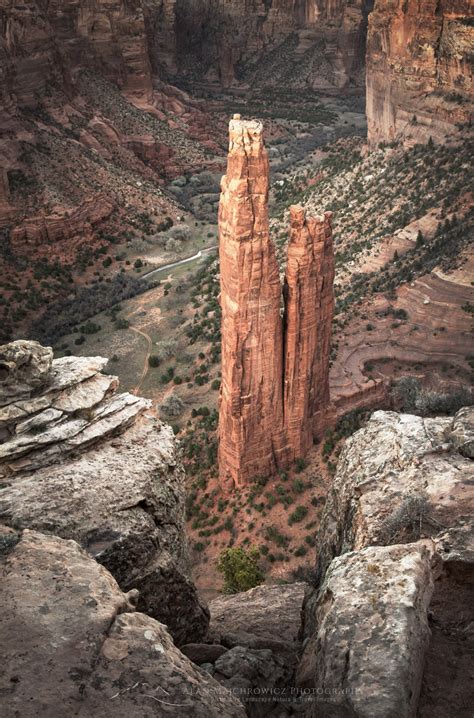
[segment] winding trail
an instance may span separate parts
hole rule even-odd
[[[144,361],[144,365],[138,382],[131,392],[133,395],[138,395],[142,384],[146,377],[149,369],[149,359],[151,354],[152,346],[152,342],[151,338],[148,334],[137,328],[130,326],[130,329],[141,336],[146,340],[148,345],[147,350]]]
[[[194,261],[201,258],[203,254],[217,249],[217,245],[202,249],[190,257],[161,266],[142,275],[141,279],[148,278],[157,273],[168,272],[172,269],[177,267]],[[149,370],[149,360],[152,350],[152,340],[149,334],[142,330],[130,325],[131,330],[145,339],[147,343],[147,349],[141,374],[138,382],[131,392],[131,393],[137,396]],[[136,314],[144,310],[144,307],[141,303],[131,314],[127,315],[127,319],[131,319]]]

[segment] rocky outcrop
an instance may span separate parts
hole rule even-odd
[[[85,200],[83,204],[71,211],[60,215],[48,216],[41,216],[29,218],[11,231],[10,236],[12,248],[18,253],[29,252],[33,246],[53,244],[64,241],[83,240],[92,238],[94,228],[110,216],[114,208],[113,202],[103,195],[99,195]]]
[[[25,530],[22,535],[1,531],[2,605],[9,606],[0,617],[2,647],[5,663],[1,681],[1,712],[5,718],[42,716],[52,718],[60,713],[71,716],[82,715],[116,718],[171,715],[188,715],[197,718],[242,718],[246,715],[239,701],[190,661],[177,649],[164,625],[144,614],[135,612],[136,591],[124,594],[108,571],[92,559],[76,542]]]
[[[469,122],[473,112],[472,53],[474,38],[470,3],[465,0],[447,0],[441,4],[433,0],[425,0],[421,3],[414,0],[376,0],[369,22],[367,45],[367,110],[369,141],[372,145],[400,137],[413,142],[427,140],[429,136],[438,141],[455,132],[457,124]]]
[[[227,173],[223,178],[219,214],[220,271],[222,319],[222,377],[219,419],[219,468],[222,485],[226,486],[246,484],[257,476],[271,474],[305,454],[322,422],[321,418],[328,403],[329,349],[333,311],[334,263],[329,212],[324,217],[306,220],[302,208],[291,208],[292,232],[288,253],[288,264],[283,301],[285,305],[285,323],[283,328],[281,315],[282,291],[275,251],[269,235],[268,212],[268,159],[263,143],[261,122],[241,120],[237,114],[230,123],[230,140]]]
[[[244,703],[250,716],[278,715],[285,716],[295,696],[287,688],[293,685],[293,677],[300,649],[299,630],[303,600],[307,584],[300,582],[286,585],[263,585],[239,594],[219,597],[210,602],[211,619],[209,637],[216,642],[211,648],[226,647],[222,653],[208,662],[198,660],[221,684],[237,692]],[[203,646],[199,652],[194,651],[194,655],[201,656],[209,655],[209,646]],[[259,701],[258,696],[266,696],[265,701]],[[186,645],[183,650],[189,655]]]
[[[291,584],[273,585],[262,585],[235,595],[222,595],[212,600],[209,605],[211,615],[210,634],[219,637],[224,643],[237,645],[237,639],[240,635],[242,645],[252,637],[254,648],[269,648],[295,651],[298,644],[298,629],[303,601],[307,584],[300,582]],[[271,611],[267,610],[271,605]]]
[[[366,427],[355,433],[345,444],[327,502],[317,542],[318,556],[316,586],[306,597],[303,628],[304,648],[298,671],[298,684],[323,690],[328,699],[312,708],[308,715],[329,716],[415,716],[418,706],[423,706],[427,716],[438,698],[443,704],[462,707],[462,686],[471,645],[458,637],[468,632],[469,612],[466,608],[473,583],[472,514],[474,503],[472,462],[460,452],[471,442],[474,408],[465,408],[454,417],[432,419],[380,411],[373,414]],[[456,670],[442,673],[438,669],[441,653],[445,662],[455,661]],[[434,674],[437,687],[432,689]]]
[[[304,208],[294,205],[290,210],[291,233],[288,248],[284,292],[285,301],[284,358],[284,413],[287,436],[294,458],[304,457],[313,442],[313,436],[321,427],[321,408],[327,407],[329,400],[329,363],[331,328],[334,306],[333,284],[334,278],[334,256],[332,242],[331,213],[327,212],[323,217],[306,218]]]
[[[208,609],[201,604],[189,575],[184,512],[185,496],[184,473],[180,463],[172,430],[157,420],[150,411],[151,402],[126,393],[117,394],[118,378],[101,373],[107,360],[100,358],[66,357],[52,360],[52,352],[33,342],[15,342],[0,349],[0,437],[0,515],[3,523],[21,529],[31,528],[78,541],[92,556],[109,569],[123,590],[139,589],[138,608],[167,624],[176,642],[199,641],[207,631]]]
[[[468,444],[474,410],[467,407],[455,416],[435,419],[382,411],[375,412],[366,427],[355,434],[348,440],[339,460],[338,469],[328,496],[318,540],[318,571],[322,577],[331,560],[342,552],[374,545],[385,545],[413,540],[423,536],[436,536],[442,528],[462,525],[473,509],[473,494],[468,485],[474,469],[471,461],[459,453],[460,443],[459,436],[463,435],[462,443]]]

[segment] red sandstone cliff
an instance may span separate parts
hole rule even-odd
[[[306,454],[321,426],[321,421],[329,401],[329,358],[333,305],[334,264],[330,213],[314,218],[306,218],[302,207],[291,207],[291,235],[284,291],[285,321],[281,319],[282,291],[274,248],[269,236],[268,215],[268,159],[263,143],[261,122],[242,121],[237,114],[230,124],[230,140],[227,173],[223,178],[219,215],[219,234],[222,322],[222,379],[219,418],[219,469],[222,486],[245,485],[260,475],[269,475]]]
[[[224,485],[243,485],[259,475],[268,475],[286,460],[283,433],[282,360],[282,327],[280,313],[281,291],[278,266],[273,245],[269,237],[268,214],[269,171],[267,154],[263,144],[261,122],[242,122],[237,115],[230,123],[230,140],[227,173],[223,178],[219,217],[222,324],[222,376],[219,429],[219,463],[221,480]]]
[[[40,98],[55,87],[67,91],[71,86],[77,73],[85,69],[98,70],[102,76],[115,82],[127,92],[151,92],[152,86],[150,66],[142,5],[135,6],[124,0],[96,0],[86,3],[75,0],[53,0],[45,5],[35,0],[27,0],[20,4],[12,0],[0,0],[0,57],[2,61],[0,73],[0,95],[2,108],[21,107],[35,107]]]
[[[284,417],[287,436],[294,458],[303,457],[312,444],[314,435],[319,432],[321,416],[329,401],[329,363],[331,328],[334,307],[333,292],[334,268],[331,222],[331,213],[326,212],[324,216],[306,218],[304,208],[293,205],[290,209],[291,229],[284,289],[285,305],[284,354]]]
[[[455,124],[468,122],[473,110],[472,55],[474,44],[474,27],[472,23],[472,4],[467,0],[421,0],[376,0],[369,22],[367,45],[367,109],[369,142],[373,145],[381,141],[389,141],[399,136],[409,139],[425,141],[430,135],[435,139],[441,139],[455,130]]]

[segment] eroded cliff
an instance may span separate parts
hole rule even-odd
[[[440,140],[456,131],[456,126],[471,122],[473,107],[472,62],[474,42],[474,27],[472,23],[472,5],[466,0],[445,0],[441,3],[431,0],[420,2],[413,0],[376,0],[369,22],[367,45],[367,111],[369,142],[373,145],[382,141],[390,141],[398,137],[425,142],[430,137]]]
[[[101,373],[108,360],[100,358],[68,357],[53,359],[51,350],[33,342],[19,341],[0,347],[0,517],[3,523],[18,529],[28,528],[78,541],[93,557],[110,571],[123,590],[139,589],[138,609],[166,623],[177,643],[198,640],[205,634],[209,618],[208,610],[200,601],[190,578],[184,514],[185,495],[184,474],[171,429],[154,418],[150,401],[126,393],[118,394],[118,378]]]
[[[176,0],[176,38],[177,64],[180,74],[185,78],[228,86],[233,84],[250,83],[259,85],[302,86],[314,88],[340,88],[363,82],[364,52],[367,16],[372,6],[372,0],[357,0],[353,3],[304,0],[235,0],[225,3],[218,0]]]

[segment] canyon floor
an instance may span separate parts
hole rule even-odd
[[[364,420],[367,408],[392,406],[392,383],[409,374],[436,391],[463,391],[471,379],[473,356],[471,326],[473,294],[472,199],[468,189],[472,173],[468,160],[470,142],[462,146],[383,146],[369,155],[365,143],[365,120],[359,96],[337,98],[274,92],[269,98],[258,93],[250,100],[229,93],[198,98],[222,133],[231,114],[263,118],[271,168],[271,228],[280,260],[285,252],[289,204],[301,203],[314,213],[333,210],[336,254],[336,307],[331,374],[331,428],[307,458],[273,481],[257,480],[252,488],[229,496],[222,493],[216,480],[216,430],[220,374],[220,319],[217,244],[217,211],[225,148],[213,150],[212,159],[166,181],[159,191],[162,208],[142,217],[143,224],[120,233],[111,225],[107,248],[82,269],[83,303],[52,303],[39,325],[43,341],[51,326],[71,328],[53,336],[56,354],[99,355],[109,357],[108,373],[119,375],[122,388],[155,400],[161,417],[171,424],[181,439],[188,470],[188,525],[196,583],[206,598],[214,596],[221,582],[215,564],[219,552],[228,545],[259,547],[267,576],[276,581],[302,576],[318,525],[327,490],[343,440]],[[113,289],[102,311],[94,314],[97,286],[110,287],[119,277],[131,278],[134,296],[117,300]]]

